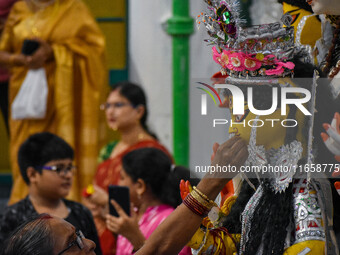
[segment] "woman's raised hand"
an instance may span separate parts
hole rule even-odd
[[[214,167],[215,172],[210,171],[208,178],[233,178],[239,171],[240,166],[243,165],[248,156],[247,144],[240,138],[235,136],[220,145],[216,143],[213,146],[213,153],[211,157],[211,167]],[[231,167],[235,167],[236,171],[230,171]],[[227,171],[217,171],[223,169]]]
[[[240,138],[235,136],[227,141],[220,145],[215,143],[213,147],[213,153],[211,157],[212,160],[210,168],[210,171],[208,171],[197,187],[206,195],[213,201],[219,193],[224,187],[228,181],[232,180],[239,172],[240,168],[244,163],[248,157],[248,151],[246,142]]]
[[[121,235],[128,239],[133,245],[135,250],[139,249],[145,242],[145,238],[141,232],[139,228],[138,220],[138,216],[134,209],[133,205],[131,205],[131,216],[128,216],[118,203],[114,199],[110,200],[110,201],[118,213],[119,217],[116,217],[109,214],[106,215],[106,224],[108,229],[112,232],[116,234]]]
[[[108,229],[113,233],[122,235],[129,239],[128,236],[129,236],[139,228],[138,222],[138,218],[136,213],[133,209],[133,207],[131,207],[131,216],[128,216],[118,203],[115,200],[111,199],[111,203],[114,207],[118,213],[119,217],[116,217],[109,214],[106,215],[106,221]]]

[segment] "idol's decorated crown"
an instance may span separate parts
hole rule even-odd
[[[288,76],[293,76],[294,70],[294,63],[290,61],[294,58],[294,27],[290,26],[292,21],[291,16],[287,15],[282,17],[281,22],[269,24],[244,27],[244,22],[240,17],[240,9],[238,1],[232,0],[204,0],[208,5],[208,10],[197,17],[197,24],[203,23],[212,39],[205,40],[213,45],[213,58],[221,67],[221,72],[229,76],[228,80],[240,81],[249,79],[261,81]]]

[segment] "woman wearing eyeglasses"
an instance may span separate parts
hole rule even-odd
[[[62,255],[63,254],[82,254],[95,255],[95,243],[84,236],[82,231],[78,231],[69,223],[59,218],[51,216],[47,214],[42,214],[37,217],[35,217],[27,221],[17,228],[5,243],[4,248],[3,255],[29,255],[33,254],[37,255],[52,254]]]
[[[97,246],[95,250],[96,254],[102,254],[96,229],[91,213],[87,208],[79,203],[65,199],[71,190],[75,168],[73,164],[74,154],[73,149],[64,140],[57,136],[47,132],[35,134],[29,137],[21,146],[18,153],[18,161],[22,177],[28,186],[29,193],[27,197],[8,207],[0,214],[0,251],[4,240],[9,236],[11,232],[28,219],[42,213],[46,213],[64,219],[73,225],[77,230],[81,230],[86,237],[94,241]]]
[[[120,140],[114,141],[102,149],[99,158],[100,163],[96,173],[94,182],[95,186],[94,193],[91,195],[85,192],[85,204],[89,207],[93,214],[100,239],[103,253],[107,255],[115,254],[115,245],[116,241],[112,233],[106,228],[104,208],[108,205],[108,200],[107,191],[110,184],[117,185],[120,178],[121,161],[124,155],[136,149],[148,147],[158,148],[167,154],[171,158],[170,154],[164,146],[160,144],[152,133],[148,129],[146,123],[148,112],[146,98],[145,94],[141,87],[135,84],[128,82],[122,82],[113,86],[112,90],[108,96],[106,102],[101,105],[101,109],[105,111],[108,126],[113,130],[119,132],[120,136]]]

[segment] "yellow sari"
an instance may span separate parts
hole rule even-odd
[[[48,95],[47,112],[45,118],[38,120],[29,119],[21,120],[10,119],[10,155],[13,178],[13,185],[10,203],[13,203],[25,197],[27,193],[27,187],[21,177],[17,161],[17,155],[18,149],[24,140],[33,133],[46,131],[54,133],[65,139],[75,150],[75,159],[77,167],[77,172],[74,179],[70,198],[79,200],[81,188],[91,183],[96,169],[98,152],[104,138],[105,132],[99,132],[99,127],[106,127],[100,123],[104,121],[99,117],[99,105],[105,95],[105,63],[104,58],[105,40],[92,16],[83,2],[79,0],[56,0],[54,4],[33,13],[24,1],[19,1],[14,5],[10,14],[0,42],[0,50],[18,54],[20,53],[23,42],[25,38],[39,37],[47,42],[52,46],[54,54],[54,60],[45,64],[49,91]],[[27,67],[13,67],[11,71],[9,103],[12,103],[21,86],[27,72]]]

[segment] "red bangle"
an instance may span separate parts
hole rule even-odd
[[[183,200],[183,204],[194,213],[200,216],[201,217],[205,217],[208,215],[209,211],[209,209],[196,200],[191,194],[188,194],[186,198]]]

